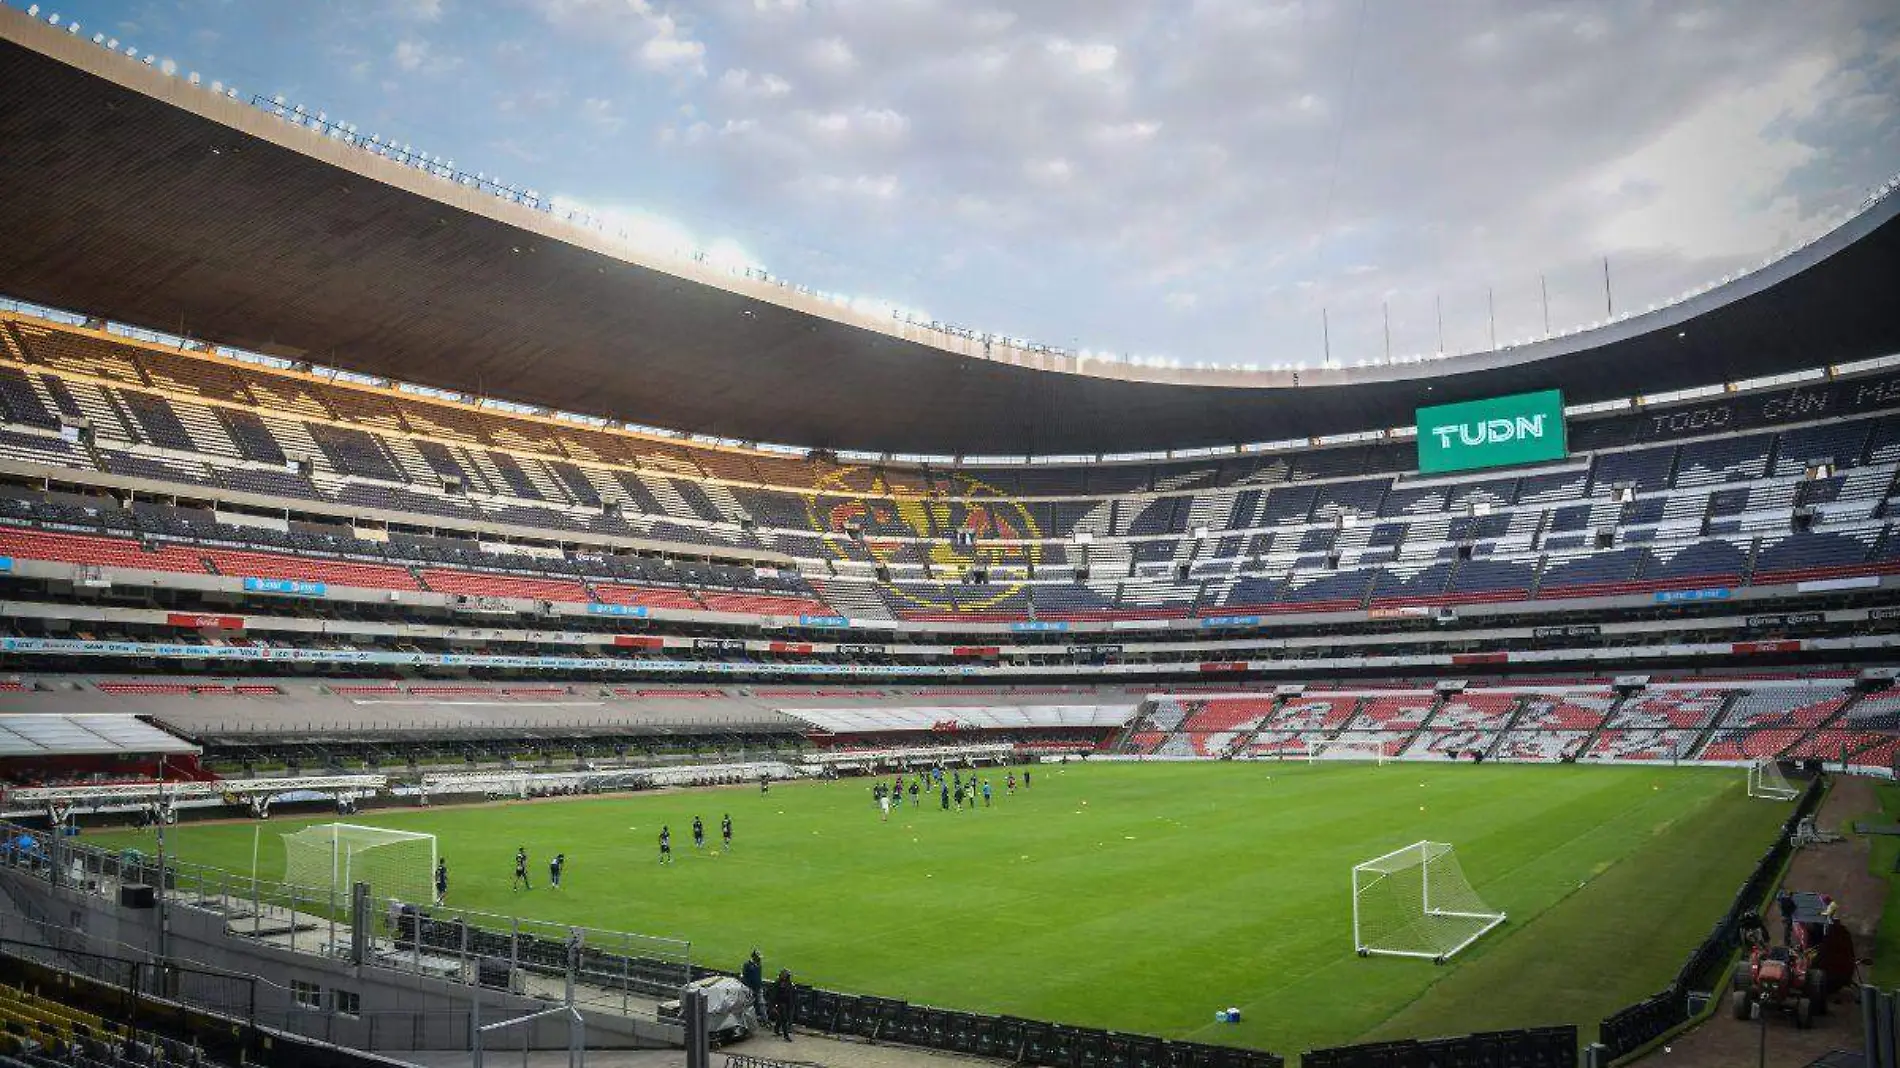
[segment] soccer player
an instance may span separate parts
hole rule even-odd
[[[732,847],[733,827],[729,813],[722,816],[721,828],[723,843],[723,851],[729,852]]]
[[[694,841],[695,849],[704,849],[704,827],[700,817],[695,815],[692,825],[692,830]]]
[[[559,890],[561,886],[561,880],[565,860],[564,853],[558,853],[549,861],[550,882],[553,889]]]
[[[762,796],[769,793],[769,776],[762,772],[759,778],[759,783]]]
[[[1016,786],[1016,779],[1013,769],[1008,772],[1006,779],[1006,793],[1010,795],[1014,794]]]
[[[1026,768],[1024,772],[1023,781],[1025,789],[1031,788],[1031,774],[1030,770]]]
[[[518,848],[515,858],[515,872],[512,888],[516,890],[523,889],[531,889],[528,873],[528,857],[524,846]]]
[[[946,784],[940,784],[940,792],[941,806],[942,810],[947,811],[950,809],[950,787]]]
[[[438,907],[444,904],[448,887],[448,876],[445,858],[439,858],[434,873],[435,903]]]
[[[670,828],[663,825],[659,838],[659,860],[661,864],[668,864],[672,863],[671,850]]]
[[[989,781],[986,779],[982,781],[981,789],[984,807],[991,807],[992,803],[992,789]]]
[[[877,799],[881,817],[881,822],[888,822],[890,811],[890,795],[885,793],[880,790],[877,795]]]
[[[909,795],[913,808],[919,807],[920,803],[919,797],[920,793],[919,781],[913,780],[909,786]]]

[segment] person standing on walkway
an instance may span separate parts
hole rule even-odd
[[[796,990],[790,970],[781,968],[774,983],[773,994],[774,1033],[788,1041],[792,1040],[791,1029],[796,1010]]]
[[[740,981],[751,992],[753,1001],[753,1011],[759,1023],[766,1023],[768,1019],[762,975],[762,959],[758,949],[754,948],[749,957],[742,966]]]

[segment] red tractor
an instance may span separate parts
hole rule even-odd
[[[1813,1016],[1826,1014],[1828,991],[1826,971],[1814,965],[1801,925],[1795,925],[1795,946],[1769,946],[1764,938],[1756,937],[1747,940],[1747,956],[1737,967],[1732,979],[1731,1008],[1736,1019],[1747,1021],[1766,1011],[1783,1011],[1791,1014],[1797,1029],[1810,1028]]]

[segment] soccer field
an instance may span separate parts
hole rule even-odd
[[[1294,1052],[1358,1039],[1574,1022],[1585,1025],[1661,987],[1718,917],[1790,808],[1745,798],[1740,770],[1447,764],[1317,766],[1255,763],[1042,766],[1032,788],[1006,797],[998,774],[994,808],[944,813],[932,799],[880,822],[866,779],[737,788],[363,814],[351,821],[435,833],[451,870],[450,905],[692,940],[696,961],[735,970],[753,946],[809,984],[939,1006]],[[1511,919],[1450,963],[1355,956],[1350,929],[1352,864],[1424,838],[1451,843],[1477,893]],[[251,823],[173,827],[167,844],[180,858],[245,872],[251,863]],[[265,823],[259,874],[275,879],[284,870],[281,834],[324,819]],[[515,846],[528,848],[534,890],[510,890]],[[548,890],[546,860],[557,851],[568,855],[567,887]],[[656,863],[660,824],[671,825],[676,864]],[[736,848],[718,855],[718,820],[732,814]],[[89,839],[151,849],[151,837],[114,832]],[[695,813],[705,820],[710,848],[696,852],[688,829]],[[1212,1023],[1214,1010],[1235,1004],[1244,1011],[1240,1025]]]

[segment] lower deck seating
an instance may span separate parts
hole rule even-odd
[[[415,576],[406,568],[388,565],[244,551],[212,549],[203,551],[201,556],[213,565],[220,574],[236,577],[250,577],[320,582],[332,585],[392,590],[417,590],[421,588]]]
[[[208,573],[203,557],[194,550],[170,544],[148,547],[133,540],[15,528],[0,528],[0,555],[23,559],[198,574]]]
[[[1665,761],[1685,759],[1689,757],[1698,734],[1697,730],[1661,729],[1604,729],[1593,739],[1584,755],[1586,759],[1599,759]]]
[[[1572,758],[1579,754],[1590,737],[1589,731],[1573,730],[1533,730],[1513,729],[1502,737],[1490,756],[1494,759],[1532,761],[1548,761]]]
[[[591,599],[586,588],[578,581],[438,569],[426,569],[419,573],[428,590],[443,593],[546,601],[558,603],[585,603]]]

